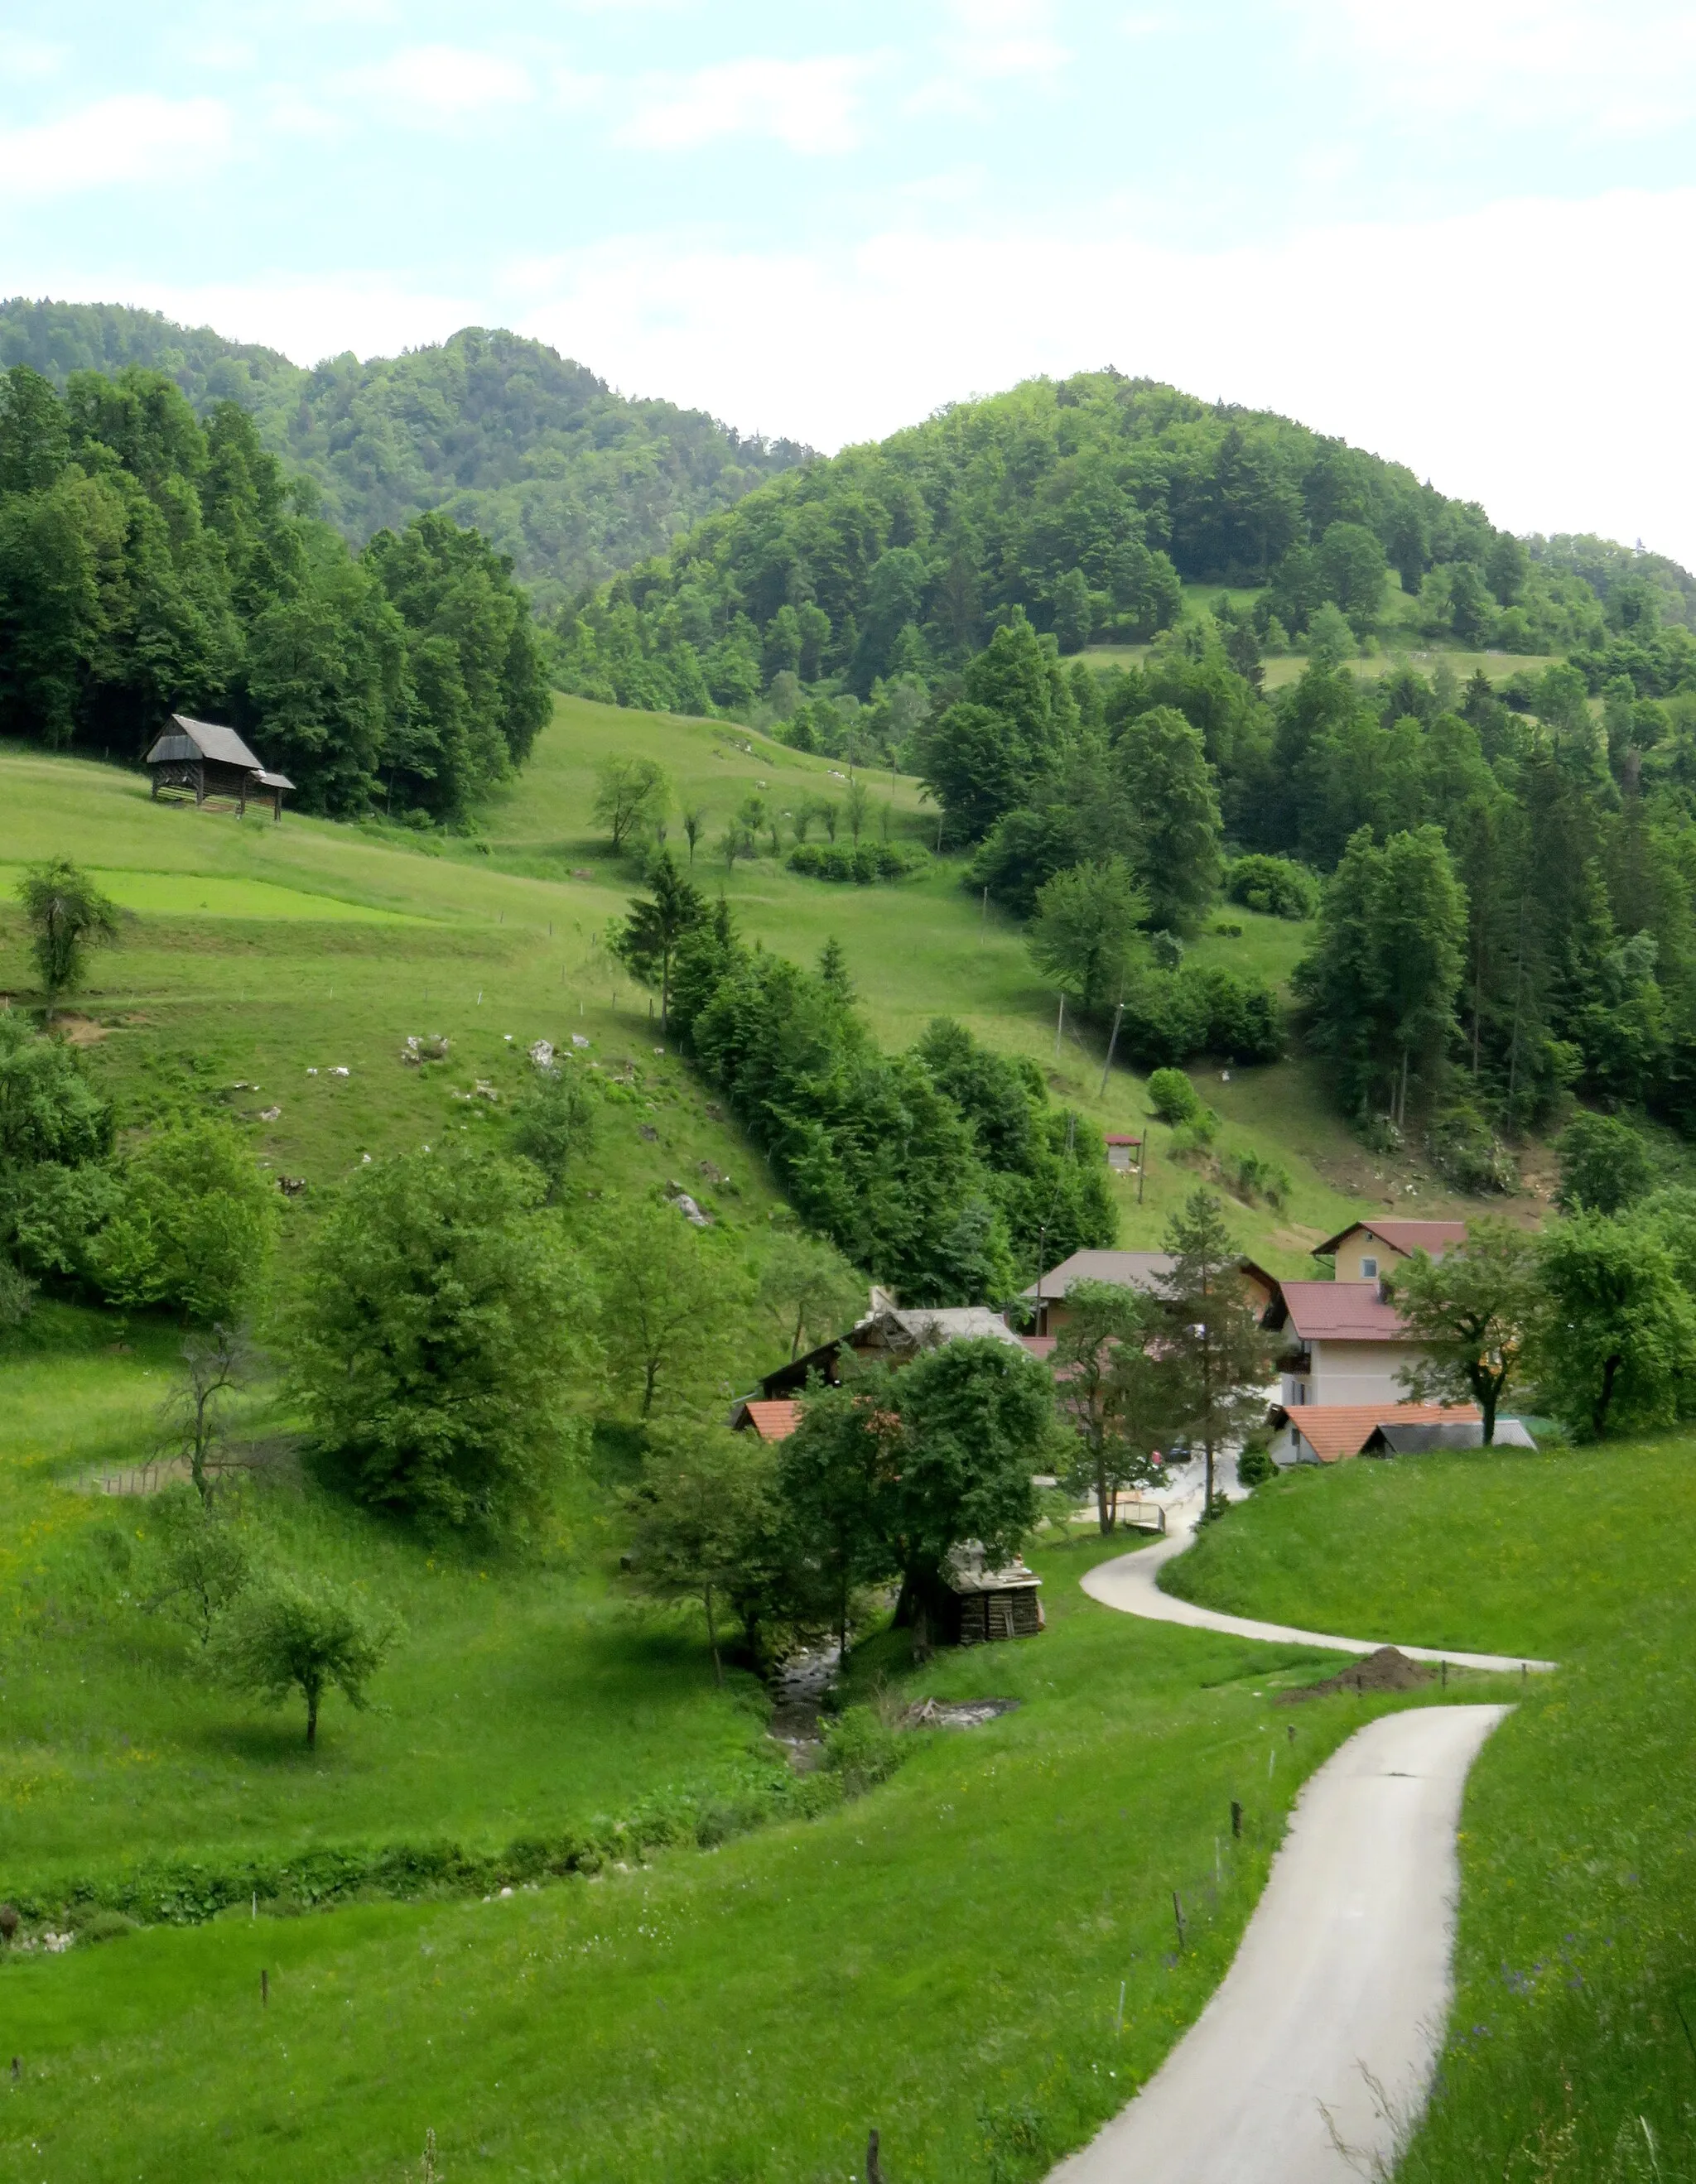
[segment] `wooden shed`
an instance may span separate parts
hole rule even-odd
[[[969,1543],[952,1551],[947,1576],[954,1605],[954,1641],[964,1646],[1038,1635],[1046,1626],[1039,1596],[1041,1581],[1018,1557],[1003,1569],[985,1569],[982,1548]]]
[[[1142,1140],[1140,1136],[1119,1134],[1108,1134],[1105,1139],[1107,1163],[1111,1170],[1120,1173],[1135,1173],[1141,1167]]]
[[[233,728],[174,715],[166,731],[158,737],[147,755],[153,800],[193,801],[197,808],[232,809],[242,816],[249,803],[270,804],[275,821],[280,821],[283,796],[295,786],[285,775],[266,770]]]

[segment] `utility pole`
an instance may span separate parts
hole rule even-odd
[[[1124,1006],[1122,998],[1117,1005],[1106,1057],[1099,1096],[1105,1098]]]
[[[1064,1006],[1065,996],[1063,989],[1060,994],[1054,1053],[1054,1059],[1057,1065],[1060,1062],[1064,1023]]]

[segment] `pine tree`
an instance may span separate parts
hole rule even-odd
[[[1169,1223],[1162,1244],[1174,1262],[1162,1280],[1162,1292],[1170,1309],[1168,1355],[1174,1383],[1174,1410],[1191,1438],[1202,1441],[1205,1457],[1205,1513],[1213,1513],[1216,1455],[1225,1444],[1250,1429],[1264,1412],[1264,1387],[1271,1368],[1271,1355],[1252,1294],[1241,1275],[1240,1251],[1225,1225],[1218,1198],[1198,1188]]]

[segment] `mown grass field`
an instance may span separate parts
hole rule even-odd
[[[1334,1666],[1306,1653],[1137,1623],[1087,1601],[1074,1580],[1105,1548],[1081,1542],[1042,1556],[1051,1629],[1041,1641],[956,1656],[899,1678],[899,1692],[1013,1696],[1019,1710],[979,1730],[925,1736],[895,1778],[828,1816],[493,1903],[370,1906],[288,1920],[234,1915],[190,1930],[149,1930],[54,1958],[0,1963],[0,2046],[23,2057],[23,2074],[0,2109],[0,2163],[42,2180],[395,2179],[418,2173],[427,2130],[436,2131],[442,2175],[702,2184],[853,2176],[873,2124],[902,2184],[1035,2179],[1129,2096],[1200,2008],[1229,1959],[1300,1780],[1381,1703],[1333,1697],[1302,1711],[1293,1747],[1272,1692]],[[1230,1799],[1248,1808],[1243,1841],[1230,1836]],[[432,1724],[432,1737],[451,1741],[459,1713]],[[1175,1888],[1187,1921],[1180,1952],[1172,1914]]]
[[[1560,1673],[1524,1684],[1515,1713],[1487,1747],[1470,1780],[1463,1822],[1459,1988],[1434,2102],[1397,2174],[1401,2184],[1452,2184],[1488,2176],[1515,2184],[1593,2184],[1593,2180],[1688,2180],[1696,2160],[1696,1782],[1689,1760],[1696,1685],[1689,1635],[1690,1570],[1696,1563],[1696,1445],[1672,1437],[1585,1451],[1432,1457],[1298,1474],[1254,1497],[1172,1570],[1173,1585],[1212,1605],[1272,1618],[1299,1613],[1311,1627],[1385,1629],[1413,1642],[1495,1647],[1559,1658]]]

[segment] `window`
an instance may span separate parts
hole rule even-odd
[[[1379,1271],[1378,1260],[1374,1256],[1363,1256],[1360,1262],[1361,1278],[1364,1279],[1372,1279],[1377,1277]]]

